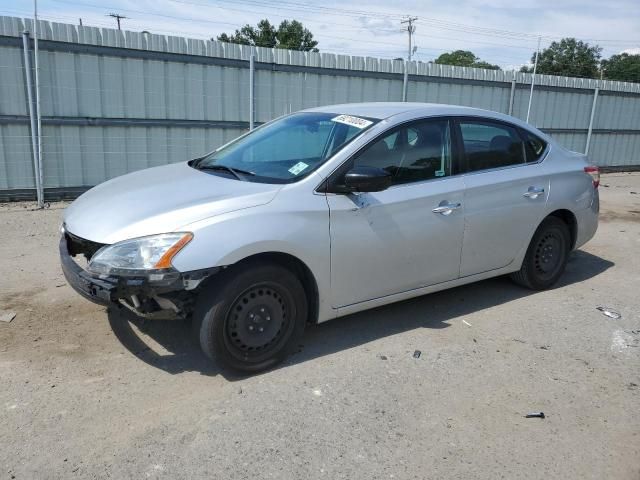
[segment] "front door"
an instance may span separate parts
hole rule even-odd
[[[452,176],[451,130],[449,120],[421,120],[404,124],[379,137],[348,161],[333,180],[339,184],[341,175],[354,166],[369,166],[384,169],[393,175],[393,186],[382,192],[353,194],[329,194],[331,249],[331,286],[333,307],[341,307],[458,278],[464,223],[464,184],[461,176]]]

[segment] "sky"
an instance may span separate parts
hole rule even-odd
[[[326,52],[387,58],[407,57],[408,37],[406,26],[400,23],[406,15],[417,17],[414,41],[417,49],[413,59],[432,62],[441,53],[459,49],[470,50],[483,60],[499,65],[505,69],[516,69],[529,62],[540,37],[542,48],[563,37],[570,36],[603,47],[603,58],[625,51],[640,54],[640,8],[637,0],[464,0],[456,1],[428,0],[369,0],[365,3],[354,0],[280,0],[38,0],[39,17],[46,20],[77,24],[81,17],[84,25],[116,28],[115,20],[106,15],[113,12],[129,17],[122,20],[122,29],[203,39],[209,39],[224,32],[231,33],[246,23],[255,24],[264,17],[276,25],[286,19],[298,19],[313,33],[320,51]],[[0,0],[0,15],[33,16],[33,0]]]

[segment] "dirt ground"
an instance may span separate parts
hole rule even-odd
[[[0,205],[0,309],[17,313],[12,323],[0,322],[0,478],[44,478],[399,479],[476,478],[640,479],[640,174],[603,175],[601,224],[596,237],[571,257],[565,276],[554,290],[534,294],[499,278],[399,303],[309,328],[298,353],[274,371],[246,378],[231,376],[207,361],[191,343],[188,327],[181,322],[135,322],[81,299],[65,282],[57,260],[58,227],[65,204],[52,204],[50,210],[33,211],[33,204]],[[623,318],[611,319],[595,309],[602,304],[620,312]],[[544,411],[546,419],[523,418],[530,411]]]

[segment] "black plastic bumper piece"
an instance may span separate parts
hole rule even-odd
[[[95,303],[102,305],[108,305],[117,300],[112,296],[118,287],[118,283],[117,279],[100,279],[92,276],[77,264],[70,255],[68,251],[66,239],[63,235],[60,241],[59,250],[62,269],[65,277],[70,286],[77,292],[85,298]]]
[[[121,300],[127,301],[134,295],[139,296],[142,303],[156,295],[174,298],[185,293],[189,294],[187,285],[191,282],[196,282],[196,286],[203,280],[219,271],[219,266],[205,269],[181,273],[167,280],[156,282],[151,282],[145,277],[96,276],[85,270],[75,262],[70,253],[66,236],[62,236],[59,245],[59,250],[62,268],[65,277],[74,290],[87,299],[95,303],[106,306],[112,303],[117,303]],[[158,304],[154,306],[143,305],[139,314],[145,314],[158,308]]]

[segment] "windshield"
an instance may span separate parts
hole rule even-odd
[[[259,128],[230,144],[195,162],[193,167],[248,181],[276,183],[288,183],[293,182],[309,174],[321,165],[342,147],[375,124],[378,120],[331,113],[308,112],[289,115]]]

